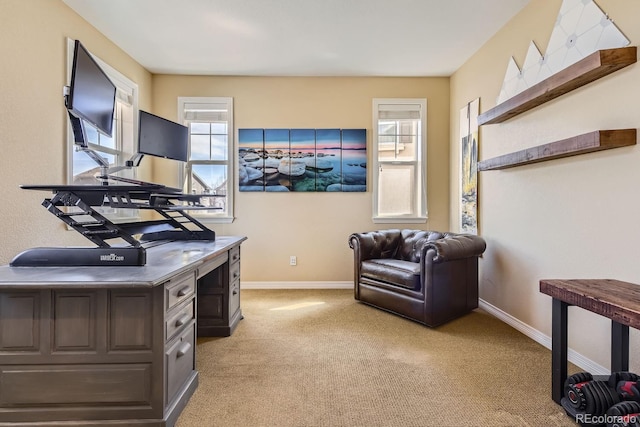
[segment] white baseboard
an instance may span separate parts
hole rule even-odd
[[[300,282],[285,282],[281,281],[275,282],[253,281],[246,281],[242,280],[241,285],[242,289],[353,289],[353,282],[349,281],[345,282],[308,281]]]
[[[481,299],[479,301],[479,308],[487,312],[545,347],[551,350],[551,338],[536,329],[485,301]],[[569,348],[567,353],[568,361],[576,365],[581,369],[594,375],[606,375],[610,374],[610,370],[597,363],[577,352]]]

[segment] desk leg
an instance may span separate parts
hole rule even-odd
[[[611,328],[611,372],[624,371],[628,371],[629,367],[629,327],[614,321],[612,321]]]
[[[552,394],[552,398],[556,403],[560,404],[564,393],[564,382],[567,377],[567,332],[568,318],[567,314],[568,304],[565,302],[554,298],[552,309],[552,374],[551,378]]]

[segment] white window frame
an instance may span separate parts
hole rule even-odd
[[[204,223],[232,223],[234,220],[234,203],[235,173],[236,167],[235,160],[235,129],[233,119],[233,97],[178,97],[178,122],[188,126],[189,121],[185,114],[186,109],[193,110],[193,105],[198,105],[198,109],[205,111],[209,109],[213,109],[215,105],[225,104],[228,112],[227,129],[227,160],[189,160],[182,169],[182,173],[184,185],[184,190],[187,194],[192,192],[190,180],[191,168],[192,164],[200,164],[227,165],[227,177],[226,190],[227,198],[226,205],[227,207],[226,212],[220,212],[216,210],[206,210],[190,211],[191,215],[197,218]]]
[[[427,100],[423,98],[373,98],[373,156],[372,160],[373,170],[373,211],[372,218],[374,223],[425,223],[428,217],[427,212],[427,195],[426,191],[427,185],[427,172],[426,168],[427,162],[427,122],[426,118]],[[418,106],[420,115],[420,125],[419,140],[416,145],[415,160],[404,160],[400,159],[390,160],[380,160],[379,154],[379,112],[387,106],[400,109]],[[415,165],[413,182],[414,186],[412,206],[413,213],[402,215],[384,215],[379,212],[380,188],[380,170],[385,165]]]

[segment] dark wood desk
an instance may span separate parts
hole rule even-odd
[[[188,241],[168,242],[148,249],[146,266],[0,267],[0,426],[62,426],[85,427],[111,426],[172,427],[199,383],[195,362],[196,336],[229,336],[242,318],[240,303],[240,245],[247,237],[220,236],[214,241]]]
[[[640,330],[640,285],[609,279],[574,279],[570,280],[540,280],[540,292],[549,295],[553,298],[552,319],[552,397],[555,402],[560,404],[563,394],[564,381],[567,377],[567,328],[568,322],[567,309],[569,305],[577,306],[605,317],[611,319],[611,371],[627,371],[629,364],[629,326]]]

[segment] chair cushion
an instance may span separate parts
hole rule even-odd
[[[412,262],[394,259],[370,259],[372,260],[363,261],[361,267],[361,276],[392,284],[401,287],[413,290],[420,290],[420,264]]]

